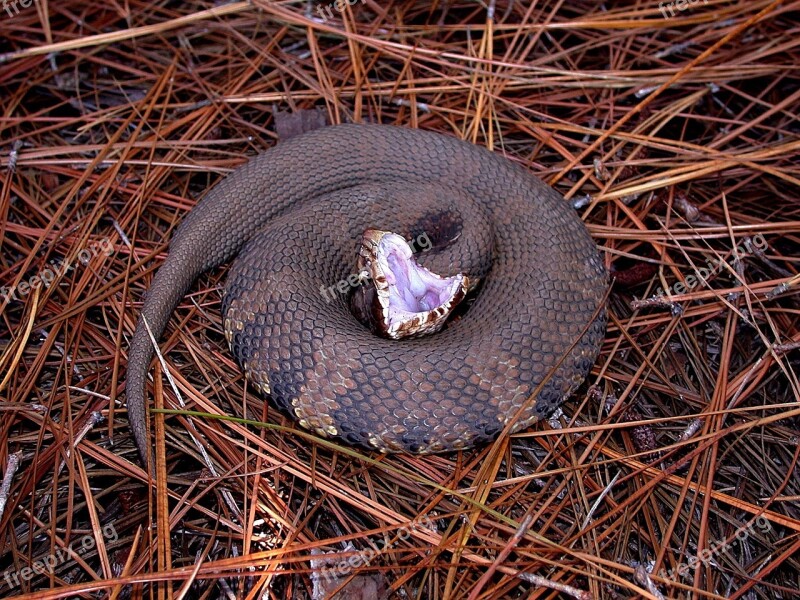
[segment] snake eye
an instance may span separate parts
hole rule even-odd
[[[418,264],[408,244],[402,236],[390,232],[369,229],[364,233],[359,254],[359,271],[369,271],[373,288],[363,293],[369,298],[371,319],[370,324],[375,332],[391,339],[397,339],[434,333],[442,328],[455,307],[464,299],[469,286],[469,279],[465,274],[443,277]]]

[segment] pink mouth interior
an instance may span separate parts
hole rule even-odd
[[[432,311],[442,306],[449,305],[462,285],[463,274],[444,278],[430,271],[416,262],[409,247],[401,236],[389,233],[381,239],[378,251],[378,261],[380,269],[385,277],[388,285],[388,322],[389,326],[408,320],[412,315]]]

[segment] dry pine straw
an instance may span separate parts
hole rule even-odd
[[[12,15],[0,11],[0,286],[6,287],[0,306],[0,469],[0,596],[55,598],[162,594],[187,597],[319,598],[331,582],[350,598],[367,597],[382,585],[407,598],[555,598],[554,585],[580,597],[790,598],[799,586],[800,513],[798,475],[798,237],[800,233],[799,99],[800,2],[763,0],[674,2],[671,15],[655,2],[399,2],[364,0],[320,20],[315,4],[37,0]],[[125,352],[147,284],[163,259],[174,228],[208,187],[250,155],[275,142],[273,108],[297,110],[318,106],[334,121],[373,121],[436,130],[494,148],[536,172],[576,203],[617,280],[609,295],[610,323],[602,353],[587,383],[554,421],[487,447],[439,457],[376,456],[311,441],[248,387],[223,344],[219,312],[223,269],[204,276],[180,305],[161,344],[169,374],[188,409],[260,420],[283,427],[267,428],[184,415],[156,419],[160,464],[153,487],[137,463],[124,411]],[[157,367],[155,393],[164,407],[180,408],[176,393]],[[52,283],[22,290],[53,268]],[[191,436],[199,439],[214,468],[206,467]]]

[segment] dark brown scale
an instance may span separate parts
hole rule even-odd
[[[326,128],[293,138],[258,156],[217,185],[186,218],[172,242],[169,256],[155,278],[141,313],[159,338],[175,305],[200,273],[239,255],[231,268],[224,299],[225,336],[250,379],[308,428],[382,451],[432,452],[465,447],[494,438],[546,377],[537,399],[524,410],[514,429],[522,429],[551,411],[579,385],[592,366],[604,334],[604,311],[591,323],[604,295],[608,278],[595,245],[572,209],[557,193],[523,169],[500,156],[453,138],[421,131],[374,125],[347,125]],[[446,238],[445,249],[419,255],[420,262],[441,276],[464,272],[483,281],[472,307],[437,335],[395,342],[374,336],[351,314],[347,293],[327,299],[321,291],[353,274],[358,242],[365,228],[375,228],[414,238],[424,232],[429,219],[432,239]],[[153,349],[141,321],[131,344],[127,384],[129,415],[138,447],[144,456],[148,443],[144,384]]]

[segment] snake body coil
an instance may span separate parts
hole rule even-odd
[[[169,256],[155,277],[141,312],[156,339],[163,333],[172,311],[198,275],[237,256],[226,285],[223,308],[226,337],[250,380],[305,426],[321,434],[384,451],[431,452],[461,448],[493,438],[521,408],[514,431],[538,420],[573,392],[591,369],[604,334],[606,273],[596,247],[572,208],[551,188],[512,162],[477,146],[434,133],[377,125],[344,125],[324,128],[290,139],[256,157],[224,179],[187,216],[171,242]],[[353,316],[342,282],[353,273],[359,237],[370,227],[428,240],[433,249],[419,258],[426,267],[445,276],[463,272],[481,281],[473,305],[439,334],[397,341],[376,337]],[[145,456],[149,441],[145,400],[147,371],[154,351],[141,317],[129,350],[127,398],[130,420],[139,451]]]

